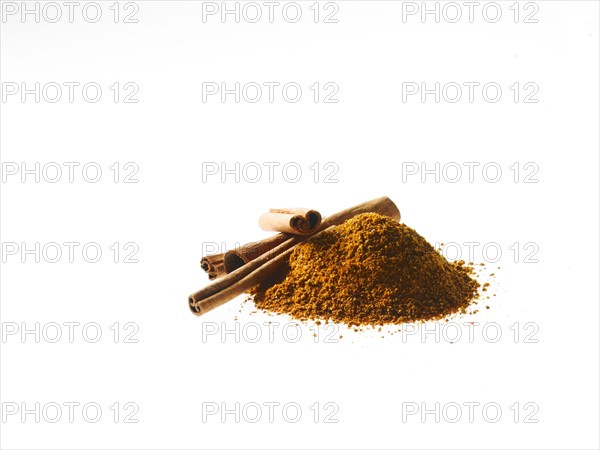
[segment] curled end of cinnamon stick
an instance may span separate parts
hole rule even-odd
[[[316,231],[320,225],[322,220],[322,216],[321,215],[318,211],[314,210],[310,210],[306,212],[305,217],[309,225],[309,231]]]
[[[218,254],[216,255],[211,255],[203,257],[200,264],[202,269],[208,274],[209,280],[213,280],[219,277],[225,275],[226,271],[224,264],[224,254]]]
[[[198,302],[194,299],[194,295],[190,295],[188,299],[188,301],[191,312],[198,316],[202,314],[202,310]]]
[[[290,227],[299,233],[303,234],[308,232],[309,230],[309,222],[302,216],[298,215],[291,218],[289,223]]]

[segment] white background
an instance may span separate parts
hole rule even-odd
[[[1,37],[1,80],[5,91],[9,83],[99,83],[104,94],[96,104],[84,100],[79,89],[72,104],[64,97],[56,103],[19,94],[6,97],[1,104],[1,155],[4,172],[20,164],[79,162],[72,184],[65,173],[57,183],[8,175],[1,185],[1,238],[3,245],[79,242],[73,264],[65,253],[58,263],[3,253],[1,284],[1,447],[10,448],[598,448],[598,236],[599,10],[597,2],[537,1],[536,23],[524,23],[525,5],[516,24],[510,2],[499,2],[503,17],[493,24],[477,9],[470,24],[466,5],[459,23],[403,15],[403,2],[337,1],[336,23],[313,22],[312,2],[301,2],[303,16],[296,24],[285,21],[278,8],[272,24],[266,18],[255,24],[212,16],[202,21],[202,2],[137,1],[136,23],[113,22],[112,2],[101,2],[102,19],[89,24],[76,8],[73,24],[65,17],[57,23],[3,14]],[[466,333],[455,344],[434,335],[421,342],[420,334],[377,332],[354,333],[340,326],[328,343],[322,329],[315,339],[309,325],[300,325],[301,338],[296,344],[281,333],[289,318],[256,313],[241,297],[201,318],[189,313],[187,295],[208,283],[198,261],[211,242],[228,247],[267,236],[255,221],[269,207],[301,206],[319,209],[325,215],[384,194],[395,200],[404,221],[432,242],[478,243],[473,261],[486,263],[486,273],[494,272],[489,310],[453,321]],[[277,90],[274,103],[202,97],[202,83],[271,82],[300,84],[304,95],[296,104],[285,101]],[[402,100],[403,83],[499,83],[503,98],[492,104],[476,88],[473,103],[465,96],[457,103],[416,95]],[[298,403],[304,415],[293,424],[277,409],[272,424],[265,416],[257,423],[201,414],[209,401],[232,408],[254,402]],[[433,408],[436,403],[498,403],[503,416],[494,424],[477,409],[472,424],[465,415],[456,423],[429,415],[402,416],[407,403]],[[85,420],[79,407],[71,424],[66,406],[58,423],[22,411],[55,402],[98,403],[104,415],[96,424]],[[257,182],[216,175],[203,179],[203,163],[263,165],[265,171]],[[65,336],[55,344],[20,332],[53,323],[78,322],[73,343]],[[461,178],[404,176],[409,163],[465,168]],[[114,102],[111,84],[136,83],[138,103]],[[311,84],[336,83],[338,103],[314,102]],[[138,165],[137,183],[113,182],[113,163]],[[515,102],[513,84],[535,83],[537,103]],[[96,184],[83,180],[80,167],[91,161],[101,165],[104,174]],[[88,263],[80,256],[83,244],[95,242],[104,250],[99,263]],[[103,330],[102,339],[94,344],[81,337],[82,326],[91,323]],[[299,182],[286,181],[281,170],[285,163],[297,163],[303,170]],[[499,263],[490,263],[480,249],[489,242],[503,249]],[[481,169],[487,163],[503,168],[498,182],[486,181]],[[488,321],[503,332],[496,344],[480,330]],[[323,423],[323,404],[337,404],[336,423]],[[138,246],[137,263],[123,263],[128,241]],[[124,423],[123,404],[136,403],[135,423]],[[327,162],[337,165],[336,183],[324,183]],[[526,403],[534,403],[536,423],[525,423]],[[531,184],[524,182],[526,164],[538,169]],[[264,334],[255,344],[240,329],[252,333],[259,326]],[[271,183],[264,162],[280,162]],[[467,321],[478,321],[472,343],[466,335]],[[464,162],[479,163],[471,183]],[[117,241],[121,249],[117,264],[109,247]],[[271,340],[267,336],[266,320],[278,326]],[[315,424],[311,406],[317,401],[322,412]],[[122,409],[116,424],[111,406],[117,401]],[[217,334],[226,328],[234,331],[237,315],[238,336]],[[537,249],[533,262],[523,261],[531,248]],[[123,343],[131,329],[138,343]],[[516,420],[511,406],[518,401],[521,414]],[[114,343],[113,323],[122,331]],[[321,167],[318,180],[309,166]],[[120,4],[122,14],[134,8]],[[515,181],[514,163],[521,169]]]

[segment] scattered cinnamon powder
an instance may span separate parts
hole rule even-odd
[[[310,239],[295,248],[289,260],[289,268],[268,286],[263,286],[254,292],[254,302],[258,308],[272,312],[286,314],[297,320],[328,320],[344,323],[350,326],[396,324],[439,319],[454,313],[465,313],[468,306],[479,297],[480,284],[472,278],[475,269],[463,261],[449,262],[413,229],[390,218],[372,213],[357,216]]]

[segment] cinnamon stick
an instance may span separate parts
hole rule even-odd
[[[321,223],[321,215],[318,211],[299,208],[291,208],[289,209],[272,209],[259,217],[259,226],[266,231],[275,231],[292,234],[297,234],[304,235],[313,234],[317,229]]]
[[[269,251],[189,296],[188,301],[190,309],[195,315],[199,316],[223,304],[266,281],[284,268],[295,245],[308,239],[310,236],[291,236]],[[381,197],[344,210],[330,216],[324,219],[318,229],[318,234],[332,226],[338,225],[359,214],[370,212],[388,216],[400,220],[400,213],[396,205],[388,197]]]

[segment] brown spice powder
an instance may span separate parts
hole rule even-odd
[[[479,295],[480,284],[472,278],[475,269],[462,261],[449,262],[412,228],[381,215],[369,213],[360,215],[297,246],[290,257],[288,270],[274,282],[257,290],[253,299],[258,308],[276,313],[287,314],[298,320],[328,320],[344,323],[350,326],[396,324],[439,319],[454,313],[465,313],[467,308]]]

